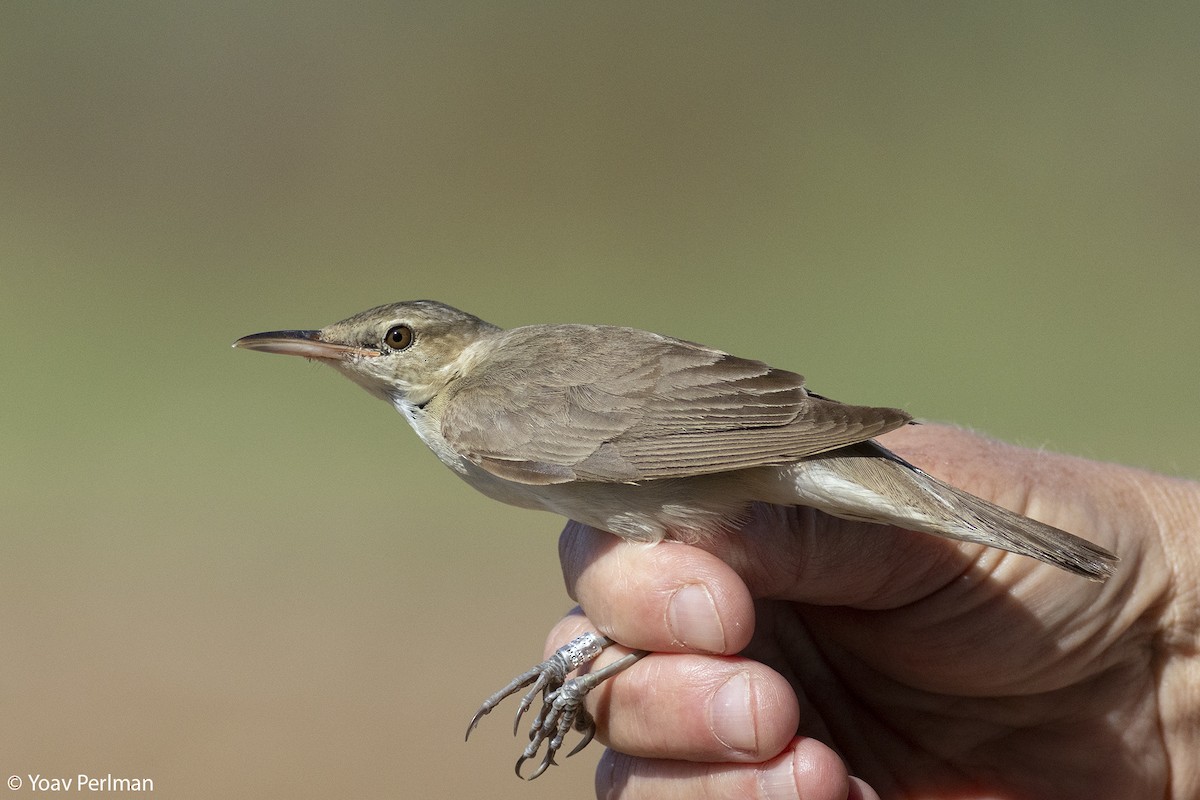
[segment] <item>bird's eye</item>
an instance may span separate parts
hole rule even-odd
[[[406,349],[413,343],[413,331],[408,325],[396,325],[389,329],[384,338],[384,344],[390,348],[397,351]]]

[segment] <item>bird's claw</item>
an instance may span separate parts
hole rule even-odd
[[[486,699],[472,719],[466,733],[467,738],[482,718],[493,710],[505,699],[529,685],[519,703],[514,722],[514,735],[525,713],[530,709],[539,694],[542,698],[541,707],[531,726],[530,741],[515,765],[516,774],[522,778],[521,769],[525,762],[535,758],[542,745],[546,744],[546,752],[528,779],[532,780],[556,763],[554,759],[561,747],[566,733],[574,728],[584,734],[582,741],[571,750],[567,757],[578,752],[591,741],[595,734],[595,722],[583,705],[584,696],[600,681],[586,680],[584,676],[567,681],[566,676],[571,672],[591,662],[612,642],[599,634],[590,632],[577,637],[541,663],[517,677],[500,690]]]
[[[522,697],[519,703],[514,717],[513,730],[513,736],[517,734],[522,718],[532,705],[538,694],[542,694],[544,704],[547,695],[557,690],[564,682],[566,673],[561,670],[559,664],[550,664],[544,661],[541,666],[545,669],[532,686]]]
[[[535,757],[544,743],[546,747],[545,754],[528,780],[538,777],[551,765],[556,765],[555,757],[561,748],[566,734],[572,728],[584,734],[582,740],[568,753],[567,757],[573,756],[584,748],[594,738],[596,730],[595,721],[583,705],[583,699],[595,684],[580,677],[561,684],[558,688],[544,695],[543,705],[531,728],[530,741],[515,765],[516,774],[522,778],[521,769],[525,762]]]

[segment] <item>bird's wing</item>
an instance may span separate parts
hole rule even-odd
[[[898,409],[852,406],[814,397],[804,390],[802,376],[702,346],[633,329],[598,326],[559,325],[522,327],[505,332],[505,340],[484,362],[452,383],[442,409],[441,434],[458,453],[497,476],[531,485],[573,481],[631,482],[734,470],[787,462],[868,439],[909,422],[910,416]]]

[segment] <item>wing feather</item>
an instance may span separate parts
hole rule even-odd
[[[678,477],[784,463],[868,439],[907,423],[911,417],[901,410],[841,404],[807,393],[802,376],[688,342],[633,329],[602,326],[560,325],[522,327],[505,332],[497,348],[471,371],[452,382],[442,412],[441,433],[458,453],[503,478],[531,484],[559,483],[574,480],[624,482]]]

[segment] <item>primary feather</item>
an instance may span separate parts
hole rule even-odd
[[[868,439],[911,421],[909,415],[897,409],[847,406],[808,394],[802,376],[696,344],[633,329],[607,326],[560,325],[522,327],[505,332],[484,366],[452,383],[443,410],[440,432],[456,451],[485,469],[507,479],[533,484],[573,481],[629,482],[720,472],[784,463]]]

